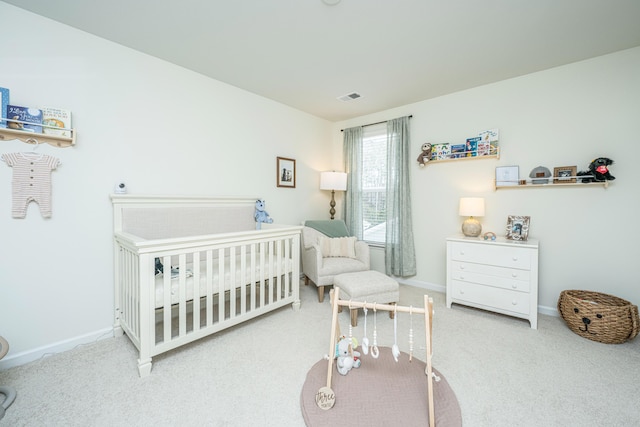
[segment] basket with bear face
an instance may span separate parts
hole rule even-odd
[[[570,329],[575,333],[585,338],[603,343],[614,344],[622,343],[633,338],[638,335],[640,322],[638,311],[638,307],[619,297],[597,292],[580,290],[566,290],[561,292],[558,302],[558,310]]]

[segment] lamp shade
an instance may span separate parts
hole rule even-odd
[[[347,173],[341,172],[321,172],[320,179],[320,189],[324,190],[345,191],[347,187]]]
[[[484,198],[470,197],[472,198],[460,198],[459,211],[459,216],[468,216],[479,217],[484,216],[485,212],[485,202]]]

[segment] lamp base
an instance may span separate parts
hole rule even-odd
[[[472,217],[470,217],[462,223],[462,231],[465,236],[470,237],[478,237],[481,233],[482,227],[479,221]]]
[[[333,220],[335,216],[336,211],[335,208],[336,204],[334,196],[335,195],[335,191],[333,189],[331,193],[330,212],[330,219]]]

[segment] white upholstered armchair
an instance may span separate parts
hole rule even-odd
[[[338,274],[370,270],[370,248],[364,241],[357,241],[355,237],[350,237],[344,221],[338,220],[323,220],[321,221],[306,221],[302,231],[302,270],[305,276],[305,286],[311,281],[318,287],[318,301],[323,303],[325,286],[333,285],[333,278]]]

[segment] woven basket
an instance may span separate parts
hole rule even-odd
[[[561,292],[557,305],[559,313],[573,332],[587,339],[610,344],[618,344],[632,339],[638,335],[640,322],[638,307],[623,299],[610,295],[598,292],[579,290],[566,290]]]

